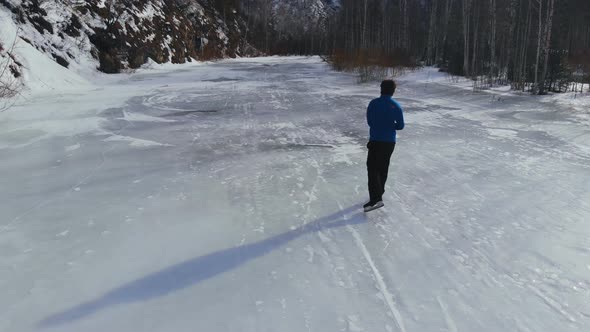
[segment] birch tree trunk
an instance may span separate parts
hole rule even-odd
[[[472,60],[472,64],[470,68],[472,76],[474,77],[478,74],[476,69],[477,51],[478,41],[479,19],[479,7],[476,2],[474,9],[475,13],[475,17],[473,31],[473,37],[472,44],[473,42]]]
[[[435,37],[436,31],[436,22],[438,2],[437,0],[432,0],[431,13],[430,17],[429,30],[427,50],[427,64],[430,65],[434,64],[435,60],[436,36]]]
[[[401,46],[404,51],[408,51],[408,28],[409,22],[407,6],[408,3],[407,0],[400,0],[401,2],[402,21],[401,42]]]
[[[516,27],[516,12],[518,0],[511,0],[510,4],[509,15],[509,22],[508,36],[506,46],[506,57],[504,60],[504,65],[507,71],[513,60],[513,52],[514,34]]]
[[[543,33],[542,30],[542,8],[543,0],[537,0],[538,2],[538,30],[537,47],[535,63],[535,67],[533,89],[532,91],[535,95],[538,91],[538,80],[539,66],[541,46],[542,37]]]
[[[367,8],[368,4],[367,1],[369,0],[364,0],[364,10],[363,19],[362,36],[361,47],[366,49],[367,47],[367,40],[366,42],[367,36]]]
[[[544,63],[540,83],[539,94],[545,94],[545,82],[549,55],[549,51],[551,42],[552,27],[554,10],[554,0],[549,0],[547,11],[547,20],[546,25],[544,30],[545,32],[545,42],[543,54],[543,59]]]
[[[491,85],[493,83],[492,81],[496,76],[496,66],[497,68],[496,59],[496,0],[490,0],[490,30],[491,28],[490,35],[490,80],[489,84]]]
[[[447,41],[448,31],[448,27],[450,15],[454,0],[446,0],[446,3],[443,23],[442,32],[443,33],[442,38],[441,44],[437,49],[436,61],[439,62],[443,61],[441,59],[442,55],[440,53],[442,48],[444,53],[445,52]]]
[[[464,46],[464,57],[463,59],[464,61],[463,69],[465,77],[470,75],[469,64],[469,49],[470,51],[469,43],[470,37],[469,39],[470,33],[470,14],[471,0],[463,0],[463,24]]]
[[[527,13],[525,36],[522,42],[521,48],[522,48],[522,64],[520,76],[521,83],[520,81],[521,90],[524,91],[526,87],[527,75],[526,68],[527,70],[527,57],[528,43],[530,36],[532,17],[532,12],[530,8],[532,8],[532,0],[529,0],[529,9]]]

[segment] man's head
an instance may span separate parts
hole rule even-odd
[[[396,89],[396,83],[392,80],[383,80],[380,86],[381,88],[381,94],[384,95],[392,96],[394,93]]]

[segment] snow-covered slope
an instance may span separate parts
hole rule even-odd
[[[241,38],[244,23],[235,10],[221,15],[208,0],[147,0],[125,0],[115,1],[93,0],[84,1],[70,0],[0,0],[0,9],[3,13],[0,28],[3,33],[3,44],[9,44],[9,39],[18,36],[20,45],[28,44],[41,52],[54,62],[77,73],[86,74],[93,72],[98,68],[102,71],[110,73],[118,72],[126,68],[137,68],[146,62],[148,58],[160,63],[170,62],[181,63],[194,59],[230,57],[247,54],[250,47]]]
[[[4,8],[0,6],[0,20],[1,24],[0,35],[0,44],[4,45],[4,50],[0,52],[0,63],[10,62],[13,70],[5,72],[2,76],[2,81],[6,83],[12,81],[16,89],[20,91],[24,84],[29,91],[38,92],[49,90],[56,88],[63,90],[73,89],[86,86],[90,83],[74,71],[65,68],[53,60],[45,53],[19,37],[23,33],[22,29],[27,26],[19,26],[12,20],[9,12]],[[83,52],[79,52],[79,59],[89,60],[82,57]],[[77,63],[78,68],[84,68],[81,63]]]
[[[14,73],[5,72],[0,79],[9,80],[34,90],[42,86],[53,87],[64,84],[76,87],[81,80],[79,76],[92,80],[98,70],[108,73],[117,73],[129,68],[138,68],[150,59],[157,63],[182,63],[196,59],[207,59],[260,54],[245,40],[247,27],[245,20],[237,10],[230,7],[219,1],[197,0],[0,0],[0,10],[2,14],[0,44],[4,45],[0,53],[0,65],[10,63]],[[339,7],[339,2],[332,0],[297,0],[279,1],[275,0],[271,3],[272,9],[271,24],[262,28],[278,31],[276,37],[286,43],[308,33],[319,33],[326,28],[327,19]],[[16,40],[18,49],[9,55],[7,49]],[[69,70],[63,71],[57,65]]]

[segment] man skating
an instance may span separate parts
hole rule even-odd
[[[385,191],[385,184],[387,179],[390,159],[395,147],[396,141],[396,130],[402,130],[404,126],[403,112],[401,106],[392,97],[396,89],[396,83],[392,80],[384,80],[381,84],[381,97],[375,99],[370,102],[367,111],[367,121],[370,128],[370,139],[367,145],[368,149],[367,165],[368,177],[368,182],[370,201],[364,205],[364,211],[367,212],[384,206],[382,197]]]

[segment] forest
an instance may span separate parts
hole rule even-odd
[[[337,4],[329,3],[332,7],[325,16],[316,21],[302,18],[299,26],[291,25],[289,35],[274,27],[279,25],[271,16],[273,0],[242,0],[239,5],[249,22],[249,39],[263,51],[273,54],[325,54],[340,69],[376,66],[396,67],[400,66],[435,65],[451,74],[472,77],[477,88],[501,84],[510,84],[513,89],[540,94],[583,88],[579,83],[590,82],[590,1],[586,0],[401,0],[342,0]],[[303,6],[311,6],[315,1],[298,1]]]
[[[123,67],[138,68],[150,58],[159,63],[168,61],[179,63],[195,58],[202,60],[225,57],[266,55],[321,55],[337,70],[357,71],[369,77],[380,76],[384,68],[388,70],[426,65],[434,66],[452,75],[472,78],[476,89],[510,84],[512,89],[539,94],[551,92],[582,91],[590,81],[590,0],[584,0],[264,0],[166,0],[161,2],[162,17],[146,25],[136,24],[138,31],[128,29],[125,15],[146,5],[146,1],[128,0],[110,0],[102,2],[72,2],[82,16],[89,11],[103,16],[105,28],[95,27],[89,35],[89,40],[98,49],[99,71],[117,74]],[[21,19],[30,11],[31,21],[41,33],[51,24],[43,19],[43,1],[30,0],[27,5],[11,6]],[[18,74],[18,69],[8,57],[10,45],[0,45],[0,75],[7,76],[10,71]],[[77,38],[80,22],[73,16],[69,27],[60,36],[71,35]],[[55,52],[51,55],[59,63],[68,67],[67,52]],[[0,95],[12,95],[14,90],[4,81],[0,85]],[[146,43],[146,38],[155,28],[157,37]],[[52,48],[55,44],[48,43],[40,49]],[[166,39],[168,33],[175,39]],[[178,26],[170,22],[182,22]]]

